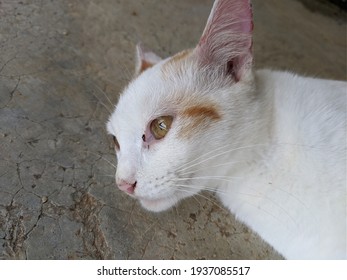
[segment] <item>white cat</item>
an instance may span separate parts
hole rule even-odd
[[[107,125],[108,132],[114,136],[118,161],[116,180],[119,188],[138,200],[144,208],[153,211],[164,211],[183,199],[204,190],[215,190],[225,206],[287,259],[346,259],[346,82],[332,81],[302,77],[290,73],[265,70],[256,71],[252,70],[252,16],[249,0],[216,0],[203,34],[196,48],[182,52],[163,60],[138,46],[138,60],[135,77],[121,95],[118,104]]]

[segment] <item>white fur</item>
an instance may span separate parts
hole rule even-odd
[[[108,132],[116,136],[121,147],[117,153],[118,161],[116,181],[137,182],[133,196],[149,211],[164,211],[182,199],[195,194],[204,189],[215,190],[223,203],[240,220],[256,232],[287,259],[346,259],[346,100],[347,83],[302,77],[289,73],[264,70],[252,72],[247,58],[237,81],[223,74],[217,66],[215,70],[201,66],[201,52],[198,47],[192,54],[177,64],[168,62],[170,58],[161,61],[138,76],[124,91],[107,125]],[[181,111],[195,103],[214,104],[222,118],[194,131],[189,137],[182,137],[179,130],[193,120],[181,116]],[[164,139],[156,142],[148,149],[144,147],[142,137],[151,120],[164,115],[174,115],[172,127]]]
[[[238,218],[249,226],[285,257],[291,259],[307,259],[346,258],[346,98],[347,83],[299,77],[292,74],[264,70],[256,73],[259,93],[273,106],[268,106],[267,132],[270,143],[256,159],[251,155],[248,160],[253,162],[237,175],[245,177],[232,184],[226,184],[219,189],[229,195],[220,195],[223,202]],[[265,134],[261,138],[268,138]]]

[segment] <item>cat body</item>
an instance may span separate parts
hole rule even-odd
[[[291,73],[266,70],[254,71],[252,67],[251,34],[253,25],[249,1],[216,0],[201,39],[195,49],[184,51],[166,59],[162,59],[138,46],[136,75],[124,91],[107,125],[108,132],[114,136],[118,161],[116,179],[119,188],[138,200],[144,208],[155,212],[167,210],[181,200],[205,190],[215,191],[224,205],[240,220],[256,232],[287,259],[346,258],[346,82],[331,81],[297,76]]]
[[[261,70],[256,73],[257,92],[268,105],[268,114],[261,139],[268,144],[251,149],[240,157],[248,161],[236,175],[242,177],[231,184],[227,183],[219,188],[221,200],[226,207],[284,256],[291,259],[305,259],[346,258],[346,100],[346,83],[301,77],[288,73]],[[231,169],[225,172],[229,174],[235,172]],[[252,144],[262,143],[258,140]]]

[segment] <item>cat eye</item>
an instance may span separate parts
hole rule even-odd
[[[156,140],[163,139],[161,138],[165,137],[169,130],[170,130],[173,119],[173,117],[171,116],[162,116],[153,120],[150,125],[150,130],[153,136]]]
[[[116,137],[114,135],[113,137],[113,141],[115,145],[115,147],[118,151],[120,148],[120,146]]]

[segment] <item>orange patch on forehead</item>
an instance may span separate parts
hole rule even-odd
[[[182,115],[189,117],[200,118],[209,118],[213,120],[217,120],[220,119],[220,116],[217,111],[213,105],[208,106],[202,105],[195,105],[197,106],[188,107],[190,108],[184,110],[182,113]]]
[[[180,115],[184,118],[187,118],[187,120],[183,120],[183,124],[181,128],[179,133],[181,137],[189,138],[193,135],[198,131],[208,128],[213,122],[220,121],[221,117],[218,111],[214,105],[210,104],[211,105],[195,105],[187,108],[182,111]]]

